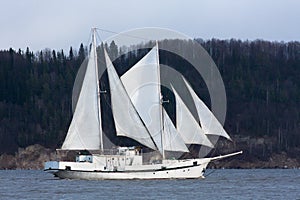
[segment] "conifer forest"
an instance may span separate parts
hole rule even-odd
[[[263,138],[267,151],[284,152],[300,152],[300,43],[296,41],[288,42],[281,42],[258,40],[250,41],[232,40],[220,40],[216,39],[206,40],[196,39],[210,55],[219,69],[224,82],[227,99],[227,109],[225,125],[225,129],[234,140],[243,138],[247,140]],[[88,47],[81,44],[79,48],[70,47],[69,51],[46,49],[34,52],[29,49],[12,49],[0,50],[0,153],[12,154],[29,145],[38,144],[53,150],[60,147],[66,135],[72,116],[72,89],[78,69],[88,53]],[[131,66],[144,54],[146,50],[130,52],[128,56],[120,56],[114,63],[120,75],[128,69],[121,66]],[[160,63],[171,66],[175,65],[181,62],[179,70],[188,77],[190,68],[184,66],[184,61],[169,58],[166,52],[160,51],[160,54],[165,54],[164,58],[161,58]],[[110,54],[116,57],[122,54],[122,49],[113,42],[109,44],[104,44]],[[198,92],[206,89],[204,84],[198,84],[199,80],[190,80],[195,87],[199,87]],[[111,114],[104,113],[105,120],[111,120]],[[203,100],[209,104],[209,98],[204,95]],[[105,80],[103,80],[101,87],[105,87]]]

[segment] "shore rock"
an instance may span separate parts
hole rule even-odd
[[[241,155],[222,160],[216,161],[213,162],[209,164],[209,168],[239,168],[244,169],[265,168],[300,168],[300,160],[293,158],[289,157],[286,152],[282,152],[280,153],[273,153],[269,158],[265,160],[249,155]]]
[[[13,155],[8,155],[4,154],[0,156],[0,169],[43,169],[44,162],[47,161],[55,159],[55,153],[48,149],[40,145],[36,144],[34,145],[28,146],[27,148],[23,149],[19,148],[18,152],[17,152],[14,157]]]

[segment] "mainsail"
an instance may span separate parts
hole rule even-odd
[[[95,54],[95,50],[94,46],[92,46],[82,86],[78,99],[71,123],[69,127],[67,135],[61,149],[76,150],[84,149],[93,150],[100,149],[100,132],[99,119],[100,109],[98,106],[98,82],[98,78],[95,67],[97,62]]]
[[[185,143],[188,144],[199,144],[204,145],[209,147],[213,147],[213,145],[209,140],[202,129],[193,116],[173,86],[171,86],[175,96],[176,104],[176,119],[177,129]]]
[[[106,50],[104,49],[106,63],[109,80],[110,89],[111,97],[111,104],[116,130],[118,136],[125,136],[134,139],[142,144],[146,145],[148,147],[153,149],[157,149],[151,138],[150,134],[145,126],[141,120],[124,87],[110,59],[107,54]]]
[[[230,137],[224,129],[223,127],[213,114],[208,108],[203,101],[199,98],[195,92],[191,87],[187,81],[183,78],[184,81],[190,93],[191,94],[195,104],[202,128],[205,134],[216,135],[222,136],[230,140],[232,139]]]
[[[158,60],[159,59],[157,54],[158,46],[151,48],[153,49],[123,75],[122,74],[121,80],[133,104],[149,131],[155,143],[159,150],[163,153],[162,140],[162,123],[161,119],[162,113],[161,105],[160,86],[160,80]]]

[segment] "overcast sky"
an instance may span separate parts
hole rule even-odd
[[[159,27],[172,29],[183,33],[191,37],[207,39],[215,38],[224,39],[234,38],[243,40],[247,39],[251,40],[260,39],[282,41],[300,40],[300,0],[146,0],[72,0],[0,0],[0,49],[7,49],[11,47],[17,50],[20,48],[23,50],[28,46],[31,50],[35,51],[49,48],[58,50],[63,49],[68,50],[71,45],[77,50],[81,42],[86,44],[89,40],[91,27],[96,27],[113,31],[118,32],[124,31],[135,28],[150,27]],[[110,34],[100,32],[100,36],[104,39]]]

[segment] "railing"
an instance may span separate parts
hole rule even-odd
[[[144,153],[142,148],[135,148],[133,147],[128,149],[124,148],[123,152],[121,147],[121,149],[119,148],[105,149],[103,151],[99,150],[64,150],[58,149],[57,152],[56,156],[56,160],[71,161],[75,161],[76,156],[81,155],[113,155],[126,155],[126,151],[130,151],[134,150],[135,151],[135,155],[138,155],[143,156],[143,162],[144,164],[148,164],[161,163],[162,158],[161,157],[160,153],[157,151],[153,151]]]

